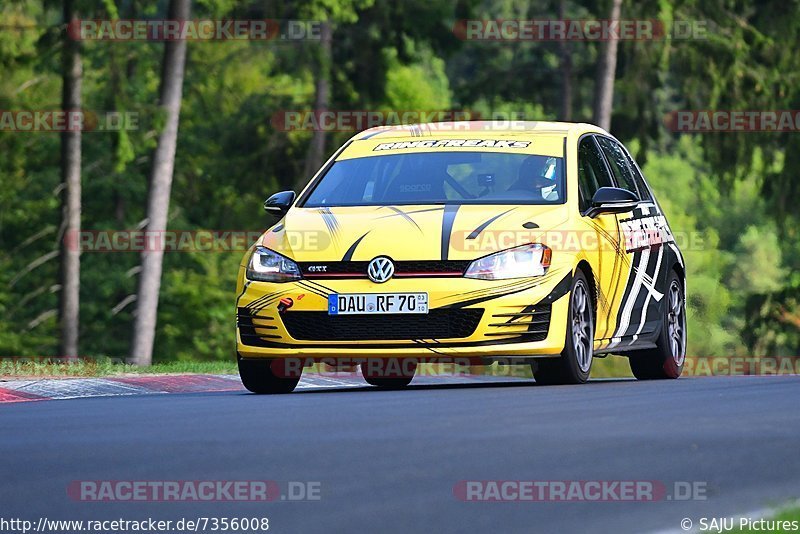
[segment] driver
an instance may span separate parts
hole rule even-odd
[[[526,158],[520,166],[518,173],[518,179],[509,189],[509,191],[524,191],[528,193],[533,193],[535,198],[540,198],[547,201],[554,201],[559,199],[556,177],[557,175],[557,158],[548,158],[542,166],[542,156],[533,155]]]

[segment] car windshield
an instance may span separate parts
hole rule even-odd
[[[565,202],[563,158],[558,157],[511,153],[454,151],[450,152],[397,154],[357,158],[336,161],[319,181],[303,203],[304,207],[423,204],[557,204]]]

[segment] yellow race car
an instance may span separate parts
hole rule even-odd
[[[594,125],[545,122],[503,124],[479,121],[376,128],[359,133],[337,150],[298,196],[292,190],[275,194],[265,202],[265,209],[279,218],[247,252],[239,268],[237,291],[237,357],[242,383],[255,393],[290,392],[297,385],[303,367],[322,361],[335,366],[360,366],[364,378],[374,386],[401,387],[411,382],[418,362],[451,361],[480,365],[496,362],[529,364],[538,383],[582,383],[588,379],[594,356],[611,353],[628,355],[634,375],[640,379],[677,378],[682,370],[686,347],[685,264],[665,217],[634,159],[615,138]]]

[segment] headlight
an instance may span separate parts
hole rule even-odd
[[[470,278],[489,280],[520,278],[544,275],[550,265],[551,255],[551,248],[541,244],[529,244],[502,251],[476,260],[471,263],[464,276]]]
[[[246,274],[248,279],[257,281],[278,282],[285,282],[301,279],[301,273],[297,264],[293,261],[273,251],[259,245],[254,251],[249,261]]]

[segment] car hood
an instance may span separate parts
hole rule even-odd
[[[410,206],[404,205],[315,208],[292,208],[285,217],[262,235],[260,244],[297,261],[366,261],[382,254],[396,260],[465,260],[477,258],[495,251],[537,241],[545,231],[557,227],[567,219],[566,205],[424,205]]]

